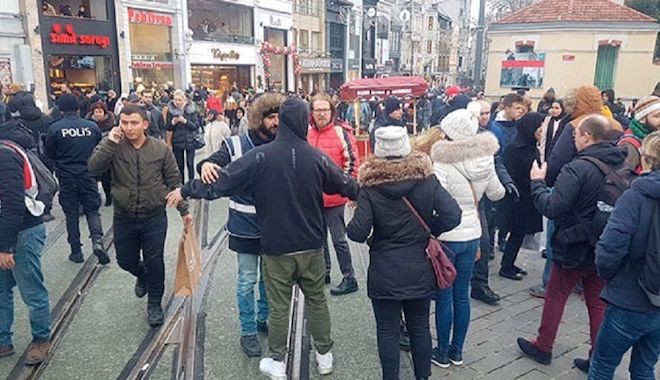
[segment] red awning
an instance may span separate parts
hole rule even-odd
[[[377,78],[369,78],[356,80],[343,84],[340,89],[340,101],[352,101],[359,98],[369,98],[376,96],[383,98],[392,95],[398,97],[403,97],[411,95],[415,97],[419,97],[427,93],[428,84],[422,77],[408,76],[401,76],[397,77]]]

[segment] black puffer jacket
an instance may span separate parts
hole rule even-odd
[[[433,235],[437,236],[456,227],[461,222],[461,209],[448,192],[441,186],[433,172],[432,164],[428,156],[418,152],[414,152],[403,159],[395,160],[380,159],[372,156],[360,168],[359,179],[362,189],[359,196],[357,209],[353,218],[347,228],[347,235],[352,240],[360,242],[368,241],[370,248],[370,262],[368,272],[368,296],[373,299],[414,299],[430,297],[436,289],[435,278],[432,266],[426,256],[425,249],[428,243],[428,235],[401,198],[406,196],[431,228]]]
[[[168,106],[166,129],[168,132],[172,132],[171,144],[173,149],[182,150],[189,150],[194,149],[194,137],[199,131],[201,124],[199,116],[194,107],[191,103],[186,104],[183,110],[178,109],[171,101]],[[183,116],[187,121],[187,123],[172,123],[174,117]]]
[[[23,177],[24,164],[22,158],[13,150],[0,146],[0,252],[9,252],[14,253],[19,232],[42,223],[41,217],[34,217],[25,206],[24,175]],[[31,136],[19,127],[17,122],[10,121],[0,125],[0,140],[8,140],[17,144],[27,150],[34,148],[34,143]]]
[[[548,188],[543,180],[531,180],[531,191],[535,207],[547,218],[555,220],[555,236],[560,232],[581,223],[590,222],[594,217],[597,208],[596,203],[604,174],[593,164],[579,157],[590,156],[599,159],[612,168],[621,168],[626,158],[626,148],[618,148],[607,142],[601,142],[588,147],[579,152],[574,160],[565,165],[562,169],[554,184],[552,191]],[[593,260],[588,260],[585,264],[593,265]]]

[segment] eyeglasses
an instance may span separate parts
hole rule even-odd
[[[331,112],[331,109],[314,109],[313,112],[316,113],[327,113]]]

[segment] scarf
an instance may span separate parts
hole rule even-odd
[[[641,140],[642,140],[648,135],[652,132],[651,131],[646,125],[635,119],[632,119],[630,122],[629,127],[635,136]]]

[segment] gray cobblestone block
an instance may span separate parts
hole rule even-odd
[[[524,375],[537,368],[538,364],[529,360],[525,358],[520,358],[511,362],[506,365],[495,370],[487,374],[483,379],[497,379],[501,380],[506,379],[515,379]]]

